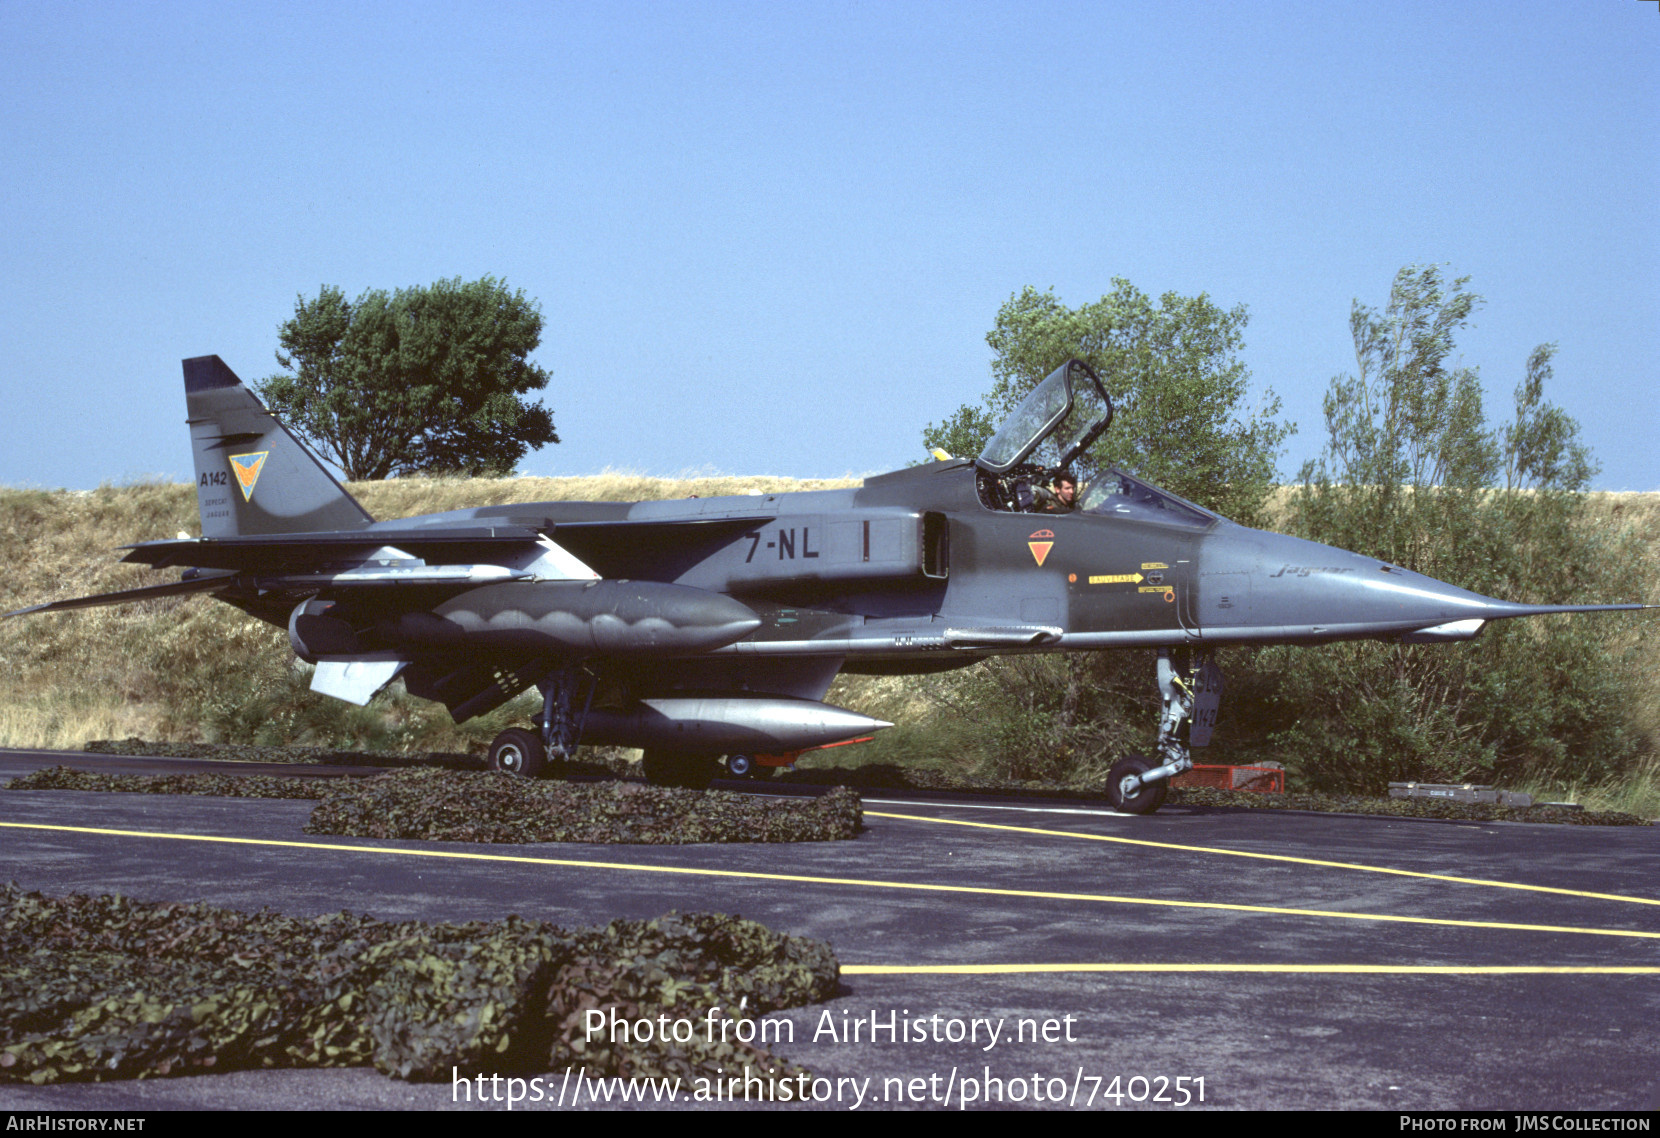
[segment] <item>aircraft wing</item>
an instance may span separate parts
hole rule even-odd
[[[0,619],[45,612],[63,611],[100,606],[122,604],[209,591],[227,584],[232,574],[216,574],[171,583],[137,588],[110,593],[38,604],[0,615]]]
[[[354,560],[374,560],[374,552],[385,547],[431,565],[498,563],[551,542],[570,552],[601,577],[635,577],[661,574],[665,558],[696,554],[773,518],[742,517],[631,521],[626,519],[571,522],[541,519],[529,525],[517,520],[504,524],[368,529],[348,532],[304,533],[154,541],[127,546],[123,561],[161,568],[176,566],[232,570],[263,575],[281,575]]]
[[[179,565],[260,573],[279,573],[367,555],[386,546],[441,563],[457,559],[456,553],[469,560],[481,553],[534,547],[541,535],[536,530],[518,526],[489,526],[464,528],[362,531],[347,533],[308,533],[153,541],[122,547],[129,551],[121,560],[161,568]]]

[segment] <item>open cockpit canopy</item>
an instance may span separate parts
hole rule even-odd
[[[1113,415],[1112,404],[1099,378],[1090,367],[1075,358],[1062,365],[1042,381],[1004,422],[986,445],[976,463],[983,469],[994,474],[1005,474],[1021,463],[1032,462],[1055,470],[1070,466],[1109,427]]]
[[[1121,470],[1095,464],[1086,453],[1110,426],[1114,408],[1099,378],[1089,366],[1073,358],[1046,377],[1002,424],[978,457],[982,503],[993,510],[1069,512],[1202,529],[1212,524],[1219,516]],[[1043,486],[1063,471],[1071,475],[1078,488],[1076,500],[1058,508],[1043,504]]]
[[[1077,509],[1083,514],[1134,519],[1199,529],[1210,526],[1219,516],[1171,493],[1115,468],[1104,471],[1088,481],[1080,490]]]

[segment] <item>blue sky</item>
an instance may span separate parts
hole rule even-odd
[[[1489,302],[1459,343],[1502,414],[1534,345],[1558,342],[1553,398],[1580,421],[1610,489],[1660,490],[1660,14],[1653,0],[1065,3],[74,4],[0,1],[0,177],[7,218],[0,237],[0,484],[75,487],[190,471],[179,359],[216,352],[247,380],[273,372],[277,325],[323,283],[357,292],[493,274],[540,301],[548,325],[537,358],[554,376],[546,396],[563,442],[526,458],[526,474],[713,471],[826,476],[887,470],[921,457],[920,430],[990,386],[986,334],[1000,305],[1028,283],[1080,305],[1125,277],[1147,293],[1199,293],[1251,311],[1243,359],[1300,427],[1281,465],[1289,473],[1321,446],[1320,400],[1331,377],[1353,367],[1346,319],[1353,299],[1381,306],[1401,265],[1446,262]]]

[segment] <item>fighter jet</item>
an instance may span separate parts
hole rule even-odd
[[[183,361],[202,536],[129,545],[123,561],[184,571],[177,582],[34,606],[11,616],[203,592],[285,630],[294,654],[314,666],[312,689],[361,706],[396,679],[414,696],[442,702],[458,723],[489,711],[535,686],[543,700],[529,727],[502,731],[488,751],[494,769],[530,777],[584,743],[641,747],[648,780],[701,788],[718,775],[769,775],[804,751],[867,735],[891,724],[822,702],[837,673],[914,674],[958,669],[995,654],[1154,649],[1163,704],[1154,757],[1125,756],[1110,771],[1109,799],[1123,812],[1151,813],[1211,734],[1223,689],[1214,649],[1239,644],[1317,644],[1360,637],[1416,643],[1471,640],[1489,621],[1553,613],[1639,609],[1642,605],[1523,605],[1485,597],[1370,557],[1239,525],[1118,469],[1101,472],[1080,486],[1045,492],[1110,427],[1113,406],[1097,374],[1076,359],[1054,370],[1003,424],[977,458],[951,458],[866,479],[855,489],[636,503],[555,502],[485,507],[386,521],[374,520],[216,355]]]

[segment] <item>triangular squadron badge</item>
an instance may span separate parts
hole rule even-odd
[[[1041,568],[1053,545],[1054,532],[1048,529],[1041,529],[1031,534],[1028,543],[1029,548],[1036,561],[1037,565]]]
[[[269,451],[232,456],[229,456],[229,461],[245,500],[250,499]]]

